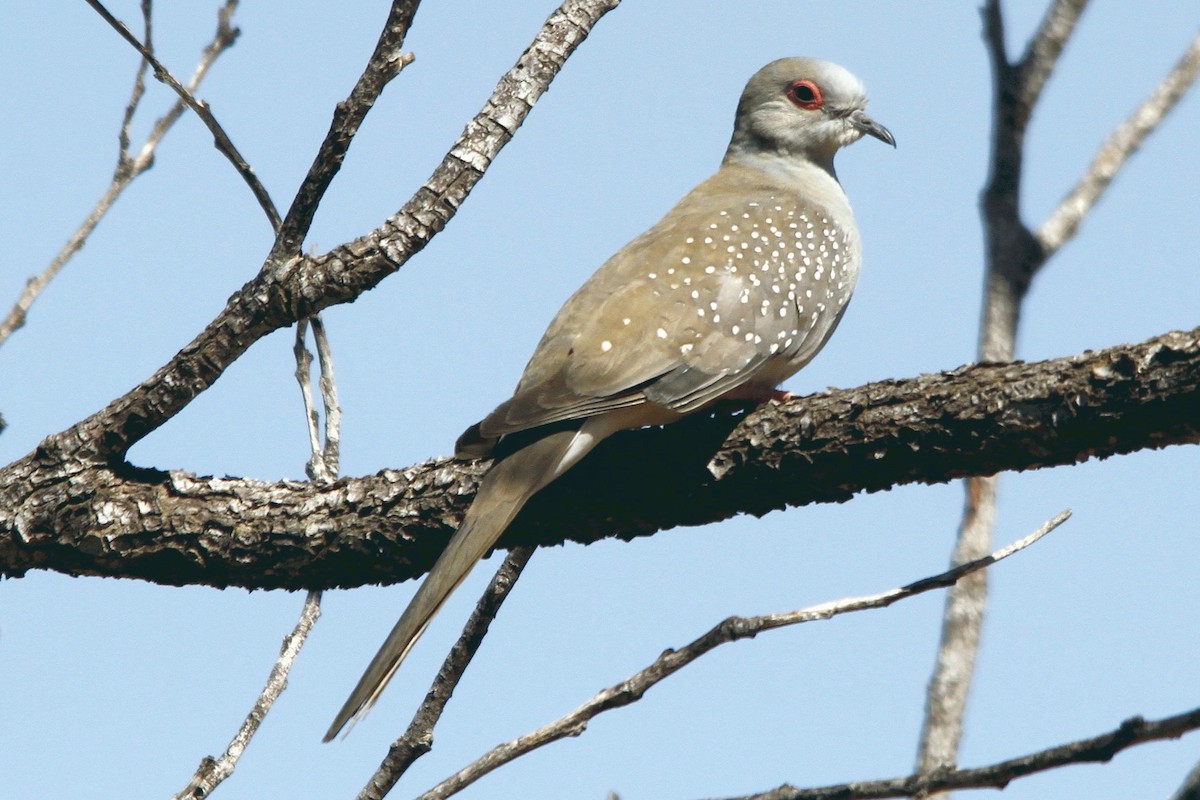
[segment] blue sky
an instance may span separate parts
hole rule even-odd
[[[897,151],[868,139],[840,155],[838,169],[864,235],[865,265],[855,300],[832,343],[786,387],[801,392],[954,368],[974,357],[982,265],[977,196],[985,177],[990,85],[975,3],[627,2],[599,23],[443,235],[380,288],[327,314],[344,414],[342,474],[358,476],[448,453],[460,431],[507,397],[540,333],[563,299],[614,250],[649,225],[720,161],[742,83],[767,60],[805,54],[837,60],[865,81],[873,115],[896,134]],[[732,613],[765,613],[888,588],[940,570],[947,560],[963,492],[954,486],[916,487],[637,540],[538,551],[437,730],[435,751],[417,764],[392,796],[415,795],[496,744],[547,722]],[[1002,478],[998,538],[1007,543],[1067,506],[1076,516],[1045,542],[997,567],[961,763],[974,766],[1108,730],[1132,714],[1163,716],[1195,706],[1200,682],[1197,449],[1176,448]],[[164,797],[184,786],[202,755],[220,752],[248,709],[304,599],[298,594],[186,588],[36,573],[0,584],[0,797]],[[474,785],[462,797],[695,798],[905,774],[911,770],[943,599],[932,594],[877,612],[769,634],[721,649],[654,690],[639,704],[596,720],[583,737],[553,745]],[[271,240],[262,211],[190,116],[166,138],[154,169],[135,184],[0,351],[0,463],[12,460],[128,389],[172,356],[258,268]],[[107,185],[136,56],[83,4],[13,4],[0,35],[5,260],[0,268],[0,305],[49,259]],[[1200,100],[1193,93],[1155,134],[1032,289],[1017,348],[1022,359],[1052,358],[1196,326],[1199,303]],[[320,252],[376,226],[419,186],[554,6],[551,1],[426,3],[406,43],[417,59],[383,94],[321,208],[307,246]],[[333,592],[282,697],[221,797],[352,797],[403,728],[497,559],[491,559],[449,603],[370,717],[344,742],[320,746],[320,735],[412,591],[412,585]],[[340,101],[359,73],[387,9],[384,3],[249,2],[236,15],[243,37],[217,64],[201,92],[279,204],[285,207]],[[1025,220],[1036,225],[1073,183],[1101,141],[1168,70],[1200,25],[1194,2],[1093,3],[1048,87],[1029,133]],[[267,479],[302,478],[308,447],[287,330],[256,344],[213,388],[130,453],[137,465]],[[1167,797],[1200,756],[1196,735],[1012,784],[1005,798]],[[209,3],[159,4],[158,53],[177,74],[188,74],[215,23]],[[1006,2],[1011,46],[1020,47],[1042,13],[1042,2]],[[152,84],[134,141],[171,98]],[[135,2],[110,7],[132,23]]]

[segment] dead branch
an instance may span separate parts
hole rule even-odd
[[[1043,253],[1043,260],[1047,259],[1073,237],[1086,214],[1093,208],[1127,160],[1162,122],[1200,75],[1200,33],[1198,33],[1172,69],[1137,109],[1109,135],[1077,183],[1036,231],[1035,238]]]
[[[393,216],[380,227],[324,255],[309,257],[268,258],[258,275],[230,297],[224,310],[155,374],[95,414],[43,442],[41,448],[72,454],[98,464],[121,458],[133,444],[171,418],[218,379],[224,371],[254,343],[271,332],[337,304],[350,302],[400,268],[446,225],[496,155],[509,140],[569,57],[603,15],[620,0],[567,0],[548,19],[512,69],[503,76],[482,110],[469,124],[425,185]]]
[[[173,90],[187,107],[192,109],[212,134],[215,147],[232,165],[249,188],[270,222],[273,231],[278,231],[280,223],[279,215],[265,187],[261,184],[253,170],[242,156],[205,101],[197,99],[194,94],[181,84],[140,40],[98,0],[85,0],[117,33],[131,45],[154,70],[155,78]]]
[[[1200,727],[1200,707],[1180,714],[1156,720],[1134,717],[1126,720],[1112,731],[987,766],[969,769],[944,769],[928,774],[807,789],[800,789],[787,785],[761,793],[726,800],[875,800],[900,797],[926,797],[929,793],[963,789],[986,788],[1003,789],[1015,779],[1073,764],[1107,762],[1124,749],[1153,741],[1177,738]]]
[[[872,595],[842,599],[790,612],[744,618],[735,616],[727,618],[696,639],[679,649],[668,649],[651,664],[623,681],[602,691],[568,714],[519,738],[499,745],[420,796],[416,800],[442,800],[457,793],[492,771],[545,745],[568,737],[581,735],[591,720],[603,713],[639,701],[649,689],[721,645],[754,637],[761,633],[783,627],[824,620],[847,613],[883,608],[900,601],[934,589],[949,587],[959,580],[1030,546],[1067,520],[1071,513],[1064,510],[1032,533],[995,553],[901,587]]]
[[[139,68],[130,100],[125,110],[119,135],[120,148],[117,166],[110,184],[85,219],[41,273],[29,279],[20,295],[0,325],[0,346],[14,332],[25,324],[28,312],[38,297],[69,261],[84,245],[92,232],[130,183],[152,166],[158,145],[186,109],[182,100],[178,101],[163,115],[156,120],[149,134],[136,154],[130,154],[128,132],[129,125],[143,96],[142,90],[144,66],[143,61]],[[215,60],[236,42],[239,32],[230,22],[238,0],[227,0],[218,13],[218,26],[213,38],[204,49],[200,60],[187,85],[189,93],[196,90]]]
[[[392,744],[386,757],[358,796],[358,800],[382,800],[412,764],[432,748],[433,740],[432,732],[453,692],[482,642],[500,607],[533,554],[533,548],[519,546],[510,552],[485,590],[465,625],[462,633],[447,655],[429,691],[404,734]]]
[[[232,774],[245,749],[275,702],[286,687],[288,674],[309,634],[320,615],[320,592],[309,592],[296,625],[291,633],[284,637],[279,656],[273,666],[263,689],[248,715],[224,752],[219,758],[205,757],[186,787],[174,796],[172,800],[200,800],[209,796],[217,786]]]

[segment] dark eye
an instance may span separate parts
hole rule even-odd
[[[802,108],[813,110],[821,108],[824,101],[820,88],[810,80],[797,80],[790,84],[787,91],[788,98],[794,103]]]

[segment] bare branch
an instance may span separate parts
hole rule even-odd
[[[216,759],[205,757],[187,786],[174,796],[173,800],[200,800],[209,796],[215,787],[231,775],[246,747],[276,700],[286,687],[288,674],[312,627],[320,615],[320,592],[309,592],[294,630],[284,638],[279,656],[272,668],[265,686],[245,720],[222,755]]]
[[[983,316],[981,320],[978,350],[981,360],[1006,361],[1013,359],[1013,345],[1022,301],[1038,265],[1039,251],[1030,232],[1021,220],[1020,203],[1024,158],[1024,137],[1031,109],[1024,98],[1028,94],[1022,69],[1009,63],[1005,54],[1005,31],[999,0],[988,0],[984,9],[984,38],[993,68],[993,118],[988,180],[982,194],[981,210],[985,231],[986,274]],[[1031,46],[1028,53],[1038,51]]]
[[[1108,140],[1083,178],[1035,235],[1023,223],[1020,212],[1020,189],[1023,172],[1025,130],[1043,89],[1087,4],[1086,0],[1054,0],[1018,63],[1010,64],[1005,53],[1004,26],[999,0],[989,0],[984,9],[985,41],[993,66],[995,99],[990,173],[982,204],[986,239],[987,269],[978,350],[981,361],[1007,361],[1013,359],[1021,306],[1036,273],[1075,231],[1081,219],[1094,204],[1125,161],[1186,90],[1200,70],[1200,35],[1159,89]],[[985,573],[957,584],[947,595],[942,634],[934,672],[927,691],[926,710],[917,762],[920,771],[955,763],[978,644],[987,590]],[[996,501],[996,477],[978,476],[966,481],[966,503],[953,558],[957,560],[976,557],[990,548]]]
[[[1091,738],[1079,740],[987,766],[971,769],[945,770],[928,775],[911,775],[906,777],[806,789],[785,785],[763,793],[732,798],[727,800],[876,800],[900,797],[926,797],[931,793],[962,789],[987,788],[1003,789],[1015,779],[1073,764],[1106,762],[1125,749],[1153,741],[1177,738],[1200,727],[1200,707],[1177,715],[1148,721],[1141,717],[1128,718],[1114,730]]]
[[[951,587],[947,593],[935,666],[926,690],[926,706],[918,749],[917,770],[920,775],[955,764],[963,730],[963,721],[980,640],[987,590],[987,573],[982,571],[966,577]],[[966,492],[965,509],[951,560],[952,564],[968,562],[986,552],[991,542],[995,522],[997,481],[995,477],[972,477],[964,481]]]
[[[1169,800],[1200,800],[1200,764],[1197,764],[1189,773],[1180,787],[1172,796]]]
[[[945,373],[821,393],[739,415],[735,404],[661,428],[620,433],[535,497],[499,544],[504,547],[643,536],[668,528],[818,502],[843,502],[858,493],[914,482],[941,482],[970,475],[1048,467],[1172,444],[1200,442],[1200,329],[1072,357],[1033,364],[974,365]],[[30,569],[54,569],[63,573],[138,577],[160,583],[310,589],[402,581],[427,570],[461,520],[488,463],[438,459],[401,470],[337,481],[331,486],[195,476],[66,459],[60,451],[42,448],[0,470],[0,574],[19,575]]]
[[[992,63],[998,89],[997,96],[996,121],[1008,129],[1018,147],[1043,89],[1089,0],[1052,0],[1037,30],[1028,43],[1020,59],[1010,64],[1005,43],[1005,29],[1000,0],[987,0],[983,10],[985,44]]]
[[[232,25],[232,18],[240,0],[226,0],[218,11],[218,25],[214,37],[203,50],[200,61],[185,87],[189,93],[194,94],[216,57],[235,42],[241,31]],[[150,160],[144,151],[148,145],[156,145],[168,129],[180,118],[187,107],[183,100],[179,99],[172,106],[170,110],[155,122],[145,144],[135,160]]]
[[[331,350],[324,324],[320,316],[316,315],[311,320],[320,369],[319,387],[325,412],[324,443],[320,453],[320,459],[326,472],[331,475],[336,475],[340,468],[340,445],[341,411],[336,387]]]
[[[0,346],[16,330],[23,326],[30,308],[39,295],[65,265],[82,247],[96,226],[130,183],[152,166],[158,144],[181,115],[185,107],[182,101],[177,101],[170,110],[156,121],[149,135],[136,155],[128,157],[128,124],[132,113],[142,94],[137,88],[145,63],[144,59],[122,122],[118,163],[111,183],[93,209],[44,270],[29,280],[14,305],[0,325]],[[215,60],[236,41],[238,30],[229,25],[238,0],[227,0],[218,13],[218,26],[214,37],[205,48],[197,67],[188,83],[188,90],[194,93]]]
[[[704,634],[678,650],[668,649],[650,665],[621,682],[602,691],[568,714],[536,730],[496,747],[422,795],[417,800],[444,800],[490,772],[542,746],[567,737],[581,735],[592,719],[604,712],[631,704],[641,699],[649,689],[720,645],[753,637],[768,630],[831,618],[842,614],[886,607],[901,600],[935,589],[950,586],[963,577],[991,565],[1029,546],[1066,521],[1071,512],[1064,511],[1045,523],[1036,531],[991,555],[898,588],[876,594],[833,601],[795,611],[744,618],[735,616],[727,618]]]
[[[145,87],[145,76],[149,66],[147,61],[143,58],[139,63],[135,76],[130,98],[126,106],[119,131],[118,172],[124,168],[128,160],[128,153],[130,144],[129,129],[141,99],[144,95]],[[152,31],[152,5],[150,0],[142,0],[141,7],[144,34],[143,45],[148,51],[153,52]]]
[[[567,0],[551,15],[512,69],[502,77],[482,112],[474,118],[424,186],[394,216],[377,229],[320,257],[268,258],[258,276],[232,295],[222,312],[150,378],[65,432],[46,438],[42,447],[78,454],[93,462],[119,460],[132,445],[168,420],[215,382],[229,365],[263,336],[336,304],[352,301],[401,267],[447,224],[493,159],[512,136],[569,57],[603,15],[619,4],[619,0]]]
[[[985,47],[991,61],[994,72],[1011,68],[1007,53],[1005,38],[1005,28],[1000,0],[985,0],[981,13],[983,20],[983,27]]]
[[[1020,193],[1023,174],[1025,133],[1037,102],[1088,0],[1053,0],[1020,60],[1015,65],[1008,62],[1000,0],[988,0],[984,9],[984,39],[993,67],[993,130],[988,181],[983,192],[981,207],[985,230],[986,272],[984,298],[977,351],[981,360],[1000,362],[1013,359],[1022,302],[1035,275],[1045,258],[1020,215]],[[918,772],[955,763],[980,637],[987,592],[987,574],[979,573],[952,587],[947,596],[935,669],[927,687],[926,706],[917,758]],[[997,477],[972,475],[965,483],[966,501],[951,563],[978,557],[990,550],[996,510]]]
[[[323,463],[320,463],[321,445],[318,429],[319,419],[313,403],[311,387],[311,370],[312,356],[305,344],[308,320],[300,320],[296,325],[293,352],[296,362],[294,376],[300,388],[310,447],[311,457],[305,469],[311,479],[316,480],[315,475],[323,472]],[[328,480],[322,479],[320,483],[328,483]]]
[[[208,104],[198,99],[173,76],[157,59],[128,29],[123,23],[112,15],[99,0],[85,0],[100,16],[137,50],[154,69],[156,79],[170,87],[188,107],[193,110],[213,135],[214,145],[230,162],[248,186],[269,220],[273,231],[278,232],[280,225],[280,218],[267,191],[214,116]]]
[[[388,17],[367,65],[347,98],[337,105],[329,130],[277,233],[276,241],[267,262],[282,260],[299,253],[321,199],[341,167],[350,145],[360,126],[387,84],[413,60],[413,55],[400,53],[420,0],[393,0]]]
[[[414,762],[432,748],[433,739],[432,732],[453,692],[482,642],[499,609],[534,552],[531,547],[518,547],[510,552],[482,595],[466,624],[461,635],[446,657],[430,689],[405,733],[392,745],[386,758],[358,796],[358,800],[381,800]]]
[[[320,613],[321,591],[309,591],[294,631],[285,638],[282,648],[263,689],[243,724],[220,759],[204,758],[189,784],[172,800],[200,800],[209,796],[216,787],[231,775],[250,741],[286,686],[287,676]],[[336,454],[332,464],[327,463],[316,433],[316,414],[312,405],[310,374],[311,356],[303,344],[308,321],[302,319],[297,325],[297,336],[294,351],[297,362],[296,376],[301,386],[312,448],[312,457],[308,463],[309,478],[319,484],[327,485],[335,479],[337,473]],[[314,331],[322,366],[322,393],[328,416],[330,405],[329,397],[333,394],[336,409],[336,394],[333,388],[332,365],[322,326],[317,334],[319,320],[313,319]]]
[[[1017,66],[1021,74],[1019,98],[1025,112],[1025,121],[1040,98],[1041,93],[1077,23],[1080,16],[1087,6],[1088,0],[1053,0],[1038,29],[1031,39]]]
[[[1035,237],[1043,253],[1043,258],[1048,258],[1074,236],[1081,221],[1099,199],[1128,159],[1158,126],[1200,75],[1200,33],[1197,33],[1184,53],[1169,73],[1137,110],[1108,137],[1079,181],[1037,230]]]
[[[331,483],[337,474],[340,448],[340,424],[341,414],[332,373],[332,358],[323,325],[318,317],[297,322],[293,352],[297,365],[294,375],[300,387],[307,426],[311,455],[306,467],[306,473],[310,479],[324,485]],[[306,333],[311,320],[321,368],[320,385],[326,416],[324,446],[318,432],[319,416],[314,407],[311,388],[311,367],[312,357],[305,344]]]

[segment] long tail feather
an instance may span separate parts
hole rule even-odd
[[[539,440],[501,460],[488,472],[462,524],[434,565],[362,676],[322,740],[331,741],[349,721],[357,722],[368,712],[433,617],[451,594],[498,539],[530,497],[579,459],[594,445],[598,438],[582,431],[560,431]]]

